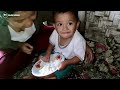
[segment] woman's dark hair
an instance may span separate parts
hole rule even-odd
[[[13,14],[17,11],[3,11],[9,14]]]
[[[72,12],[74,16],[75,16],[77,21],[79,21],[78,15],[78,11],[72,10],[62,10],[58,11],[53,11],[53,23],[54,21],[55,15],[61,13]]]

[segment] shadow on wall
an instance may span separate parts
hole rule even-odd
[[[39,31],[41,24],[42,26],[42,22],[47,21],[49,22],[47,23],[52,22],[52,11],[38,11],[37,15],[37,19],[35,21],[36,27]]]

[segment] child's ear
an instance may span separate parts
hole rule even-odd
[[[80,21],[78,21],[77,24],[77,29],[78,29],[80,25]]]
[[[53,22],[53,26],[55,29],[55,24]]]

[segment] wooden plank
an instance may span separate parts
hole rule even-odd
[[[95,11],[95,16],[104,16],[104,11]]]
[[[109,20],[112,21],[113,21],[115,13],[114,11],[110,11]]]

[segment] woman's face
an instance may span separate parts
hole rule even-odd
[[[64,13],[57,13],[54,18],[55,20],[55,26],[54,24],[56,31],[57,29],[58,34],[63,38],[67,38],[65,39],[70,38],[74,35],[74,33],[78,27],[79,25],[79,21],[78,23],[74,15],[72,15],[74,14],[70,12],[66,12]]]
[[[36,11],[18,11],[13,14],[17,14],[20,16],[13,16],[8,18],[9,25],[15,29],[17,29],[24,30],[24,29],[32,26],[33,22],[36,18]]]

